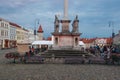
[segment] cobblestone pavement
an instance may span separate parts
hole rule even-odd
[[[17,50],[14,48],[11,49],[8,49],[0,50],[0,64],[4,64],[8,62],[9,61],[11,60],[7,60],[5,57],[5,54],[9,52],[13,52]]]
[[[6,53],[8,51],[2,51],[5,52],[3,53],[2,54],[0,50],[0,52],[0,80],[120,80],[120,66],[114,65],[105,65],[89,64],[23,64],[21,63],[17,64],[9,63],[10,60],[5,59],[4,56],[4,53]],[[11,51],[13,51],[12,49]]]

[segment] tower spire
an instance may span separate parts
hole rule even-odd
[[[68,0],[64,0],[64,19],[67,20],[68,18]]]

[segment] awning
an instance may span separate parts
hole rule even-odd
[[[53,41],[49,41],[43,40],[41,41],[35,41],[31,44],[34,45],[53,45]]]
[[[79,45],[82,45],[80,46],[85,45],[83,42],[84,41],[79,41]]]

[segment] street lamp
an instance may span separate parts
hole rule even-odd
[[[114,30],[114,22],[113,21],[109,21],[109,27],[112,27],[112,37],[113,39],[115,35]]]
[[[34,38],[36,42],[36,38],[37,32],[36,28],[39,24],[39,19],[35,19],[35,23],[34,30]]]

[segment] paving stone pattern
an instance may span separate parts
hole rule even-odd
[[[20,63],[18,64],[8,63],[11,61],[4,58],[4,54],[7,52],[5,51],[0,51],[0,73],[0,80],[120,80],[120,66],[116,65],[107,65],[85,64],[24,64]],[[1,52],[5,52],[3,53],[1,53]]]

